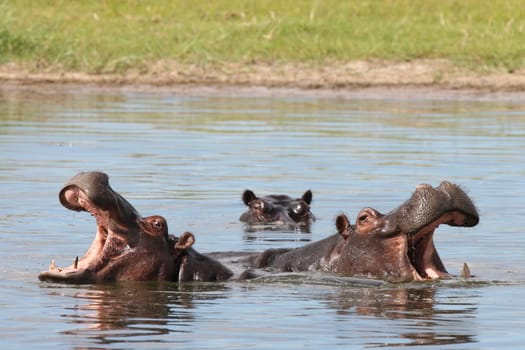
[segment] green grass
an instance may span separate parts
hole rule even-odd
[[[246,1],[232,0],[185,1],[165,0],[152,1],[124,0],[88,1],[0,0],[0,63],[14,62],[27,64],[32,67],[54,67],[91,73],[116,72],[128,69],[146,69],[148,64],[166,59],[184,63],[218,63],[227,62],[250,63],[255,62],[282,63],[297,62],[317,64],[373,59],[400,61],[429,58],[443,58],[473,69],[503,68],[512,71],[525,66],[525,3],[521,0],[443,0],[439,1],[405,0],[350,1],[332,0],[293,1],[261,0]]]

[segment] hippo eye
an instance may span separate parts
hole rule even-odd
[[[254,204],[253,209],[266,213],[270,213],[271,211],[272,213],[273,207],[270,203],[262,201],[258,201]]]

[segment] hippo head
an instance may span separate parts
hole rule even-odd
[[[82,172],[70,179],[59,193],[59,199],[62,205],[71,210],[88,212],[96,218],[97,229],[95,239],[83,257],[77,258],[71,266],[64,268],[57,268],[53,261],[48,271],[42,272],[39,276],[39,280],[46,281],[73,283],[95,283],[108,281],[129,280],[171,280],[174,273],[176,256],[174,252],[175,239],[168,234],[168,227],[165,219],[161,216],[141,217],[132,205],[110,187],[107,174],[99,172]]]
[[[191,281],[222,281],[227,280],[233,276],[233,272],[217,260],[207,255],[198,252],[192,248],[195,241],[195,236],[190,232],[185,232],[172,244],[176,275],[173,279],[180,282]]]
[[[425,184],[417,186],[416,190],[410,198],[396,209],[387,214],[383,214],[371,208],[362,209],[357,216],[355,225],[351,225],[346,215],[339,215],[336,220],[336,228],[345,241],[341,249],[339,258],[336,263],[336,272],[348,275],[358,275],[382,277],[397,281],[446,278],[448,274],[434,246],[433,237],[434,232],[439,225],[444,224],[455,226],[471,227],[477,225],[479,218],[476,208],[470,199],[460,187],[449,182],[442,182],[439,187],[435,188]]]
[[[306,191],[301,198],[294,199],[286,195],[271,195],[263,197],[258,197],[250,190],[247,190],[243,192],[242,200],[249,210],[241,215],[240,220],[249,224],[307,224],[316,219],[310,210],[310,206],[313,196],[310,190]]]

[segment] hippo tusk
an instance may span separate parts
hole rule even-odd
[[[56,266],[55,260],[53,258],[49,267],[49,271],[53,271],[58,270],[56,271],[61,272],[63,269]]]
[[[462,278],[468,279],[472,277],[470,269],[466,261],[463,266],[463,267],[461,275]]]
[[[76,269],[78,268],[78,259],[79,261],[78,255],[75,259],[75,260],[73,265],[75,270]]]

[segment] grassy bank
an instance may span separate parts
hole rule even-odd
[[[439,1],[406,0],[392,1],[341,1],[337,0],[287,1],[270,0],[252,1],[227,0],[193,1],[160,0],[156,1],[34,1],[28,0],[0,1],[0,64],[11,62],[23,64],[33,70],[53,68],[90,73],[122,72],[131,69],[146,71],[151,63],[166,60],[172,60],[183,64],[220,63],[303,63],[321,65],[326,62],[342,62],[377,59],[397,62],[418,59],[445,59],[470,69],[503,69],[509,72],[525,67],[525,6],[522,0],[505,0],[481,1],[477,0]]]

